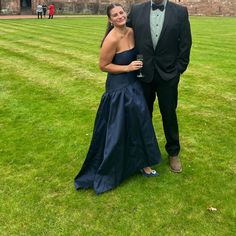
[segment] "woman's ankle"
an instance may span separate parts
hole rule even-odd
[[[148,174],[150,174],[152,170],[151,167],[146,167],[142,169],[144,170],[144,172]]]

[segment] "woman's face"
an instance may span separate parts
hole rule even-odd
[[[126,24],[127,16],[127,15],[123,8],[119,6],[117,6],[113,8],[110,12],[110,17],[109,19],[111,23],[115,26],[119,27],[124,25]]]

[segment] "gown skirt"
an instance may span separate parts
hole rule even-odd
[[[75,188],[81,189],[93,188],[97,194],[99,194],[114,188],[118,185],[125,179],[138,172],[144,167],[156,165],[161,161],[161,156],[156,137],[154,131],[150,114],[147,107],[140,83],[136,77],[136,73],[130,72],[131,73],[113,74],[109,74],[106,83],[106,90],[102,97],[97,113],[94,126],[93,135],[87,156],[80,171],[74,180]],[[120,54],[124,55],[116,55],[120,57],[129,53],[130,50]]]

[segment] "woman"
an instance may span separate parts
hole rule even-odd
[[[75,185],[76,189],[83,188],[94,188],[97,194],[107,191],[115,187],[128,177],[141,170],[144,176],[158,176],[157,172],[149,167],[160,162],[161,157],[151,120],[139,82],[136,77],[136,73],[142,66],[142,62],[136,60],[137,53],[134,47],[134,37],[132,29],[126,26],[127,15],[120,4],[112,4],[107,7],[108,25],[108,29],[102,42],[100,56],[100,67],[102,71],[108,72],[106,84],[106,91],[103,96],[96,117],[93,136],[89,150],[85,161],[79,173],[75,178]]]
[[[55,8],[54,4],[50,4],[49,7],[49,19],[53,19],[54,14],[55,12]]]

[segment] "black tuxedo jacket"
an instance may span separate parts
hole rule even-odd
[[[190,26],[187,8],[168,1],[166,6],[163,27],[155,50],[154,50],[151,36],[150,23],[150,13],[151,3],[149,2],[133,5],[128,16],[128,21],[127,25],[133,28],[134,32],[136,49],[138,49],[139,53],[143,54],[144,60],[143,72],[145,76],[143,79],[144,82],[151,82],[154,76],[155,71],[163,80],[169,80],[177,78],[186,70],[189,63],[190,50],[192,43]]]

